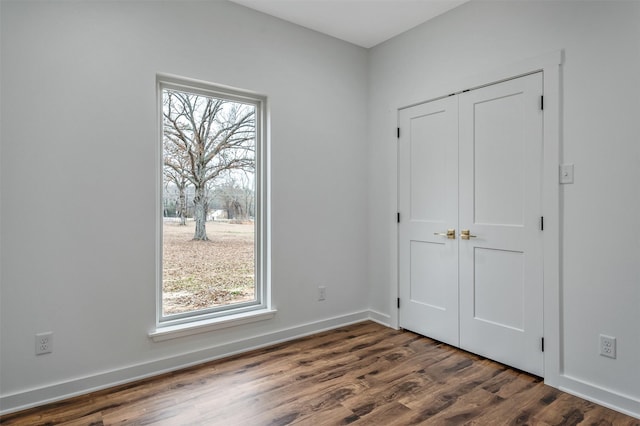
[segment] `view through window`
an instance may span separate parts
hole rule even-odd
[[[223,92],[189,88],[161,83],[162,109],[163,182],[162,195],[162,306],[160,319],[177,319],[210,313],[217,314],[262,304],[257,257],[259,246],[256,242],[256,227],[259,211],[257,161],[259,153],[258,132],[260,102],[236,98]]]

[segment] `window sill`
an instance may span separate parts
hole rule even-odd
[[[215,318],[168,326],[159,326],[153,331],[149,333],[149,337],[155,342],[163,341],[217,330],[241,325],[250,323],[272,319],[278,311],[271,309],[263,309]]]

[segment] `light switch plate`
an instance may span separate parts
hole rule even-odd
[[[574,182],[574,165],[572,164],[563,164],[561,165],[560,166],[560,175],[559,182],[562,184],[573,184]]]

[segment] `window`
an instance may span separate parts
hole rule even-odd
[[[161,156],[159,184],[161,197],[158,232],[159,275],[158,284],[158,326],[163,327],[240,314],[267,308],[266,287],[266,199],[265,98],[247,92],[174,77],[158,77]]]

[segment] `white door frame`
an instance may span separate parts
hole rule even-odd
[[[562,346],[561,348],[560,261],[560,222],[559,175],[561,130],[560,125],[561,107],[560,83],[563,51],[557,51],[480,73],[469,78],[449,90],[445,87],[440,93],[426,94],[421,101],[414,99],[407,103],[398,102],[390,108],[390,113],[394,114],[394,122],[398,123],[398,109],[441,98],[446,95],[480,87],[539,71],[543,72],[544,109],[543,114],[543,145],[542,208],[544,219],[543,245],[544,283],[544,293],[543,304],[545,349],[544,356],[544,379],[546,384],[557,388],[560,384]],[[399,312],[396,302],[399,292],[398,227],[394,219],[391,225],[391,263],[390,326],[397,329],[399,325]],[[391,173],[391,211],[389,217],[395,219],[398,206],[398,166],[397,141],[394,141],[394,149],[389,161]]]

